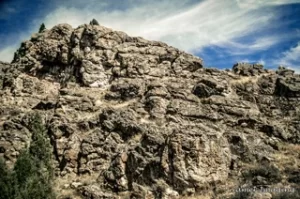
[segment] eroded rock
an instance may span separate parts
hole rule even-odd
[[[146,40],[140,37],[130,37],[125,33],[104,27],[93,21],[89,25],[82,25],[74,29],[70,25],[62,24],[36,34],[28,41],[22,42],[12,64],[0,62],[0,155],[11,168],[20,152],[30,141],[31,132],[27,127],[26,115],[36,112],[41,114],[53,146],[55,171],[57,178],[57,190],[61,189],[59,185],[70,191],[76,190],[85,198],[174,198],[206,196],[212,198],[225,198],[233,195],[229,191],[249,184],[256,186],[269,184],[276,186],[283,182],[283,172],[287,173],[289,185],[297,186],[299,176],[298,172],[291,173],[283,170],[286,166],[298,168],[300,164],[295,159],[299,156],[300,128],[299,75],[283,67],[276,72],[264,70],[262,65],[241,63],[234,65],[233,70],[222,71],[210,68],[203,68],[203,60],[160,42]],[[268,165],[264,168],[251,168],[266,161]],[[254,195],[250,197],[268,197],[271,195]],[[246,171],[253,171],[252,176],[244,175]]]

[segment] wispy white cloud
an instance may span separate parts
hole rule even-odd
[[[249,54],[258,52],[264,50],[266,50],[284,40],[283,37],[275,36],[265,36],[257,38],[252,42],[238,43],[239,42],[230,41],[226,41],[218,45],[225,47],[226,47],[226,52],[231,55],[249,55]]]
[[[266,64],[265,60],[261,59],[255,60],[257,59],[237,59],[236,62],[252,63],[256,63],[264,65]]]
[[[232,54],[247,54],[266,49],[278,43],[282,39],[278,36],[257,36],[255,40],[249,43],[244,44],[237,42],[238,38],[246,37],[252,34],[257,33],[280,24],[270,22],[275,22],[280,13],[268,12],[263,8],[281,4],[286,4],[300,2],[300,0],[224,0],[220,1],[212,0],[204,0],[195,3],[195,0],[170,0],[152,1],[140,0],[138,4],[133,0],[121,1],[117,3],[124,4],[124,9],[114,9],[115,1],[101,1],[91,0],[87,3],[77,0],[72,1],[68,0],[62,2],[54,1],[58,3],[58,7],[47,14],[45,18],[35,20],[33,26],[32,32],[36,32],[38,25],[43,22],[50,28],[59,23],[68,23],[75,27],[88,22],[93,18],[97,19],[100,24],[114,29],[123,31],[134,36],[141,36],[151,40],[160,40],[178,48],[193,53],[199,52],[205,47],[213,45],[225,48]]]
[[[298,61],[300,61],[299,59],[300,57],[300,42],[298,42],[297,46],[294,47],[290,49],[290,50],[283,53],[284,54],[284,58],[281,60],[284,62],[295,61],[293,62]]]
[[[290,4],[299,3],[300,1],[300,0],[236,0],[237,4],[238,2],[239,7],[249,9],[253,9],[264,6],[274,6],[279,5]]]
[[[15,50],[16,51],[18,46],[9,46],[0,50],[0,60],[6,62],[11,62],[13,58],[14,54]]]
[[[264,65],[266,64],[265,60],[261,59],[259,59],[257,63]]]
[[[278,64],[281,65],[283,65],[289,67],[293,69],[297,72],[300,73],[300,40],[295,47],[293,47],[286,51],[282,53],[282,57],[274,61]]]
[[[1,8],[0,19],[4,19],[8,17],[10,15],[8,14],[15,13],[17,11],[14,7],[10,7],[10,6],[5,5],[1,7],[0,8]]]
[[[99,19],[100,24],[116,29],[124,31],[131,35],[142,36],[148,39],[157,40],[161,40],[181,49],[189,52],[200,51],[204,46],[214,45],[225,46],[228,44],[234,44],[236,49],[243,49],[244,54],[249,50],[260,50],[269,47],[278,42],[277,38],[272,37],[268,38],[259,38],[254,43],[249,46],[235,43],[234,39],[265,29],[266,27],[275,25],[269,22],[276,17],[276,13],[266,12],[263,10],[254,12],[248,7],[244,8],[240,6],[252,1],[225,1],[205,0],[192,6],[186,6],[186,1],[183,2],[178,0],[168,1],[166,0],[161,3],[156,2],[151,4],[145,2],[125,10],[119,10],[111,12],[106,11],[102,8],[107,8],[107,5],[101,4],[92,8],[77,8],[76,4],[72,7],[60,7],[47,15],[44,21],[47,26],[51,27],[56,24],[65,22],[70,24],[75,27],[81,24],[86,23],[93,18]],[[264,0],[254,8],[257,9],[267,5]],[[274,1],[275,4],[279,1]]]
[[[14,54],[20,46],[21,42],[29,39],[30,35],[37,30],[39,29],[35,25],[33,29],[32,27],[29,31],[25,31],[18,34],[15,33],[10,35],[5,35],[7,34],[0,35],[1,38],[2,36],[6,38],[6,40],[10,42],[10,45],[4,46],[1,48],[0,49],[0,59],[1,61],[10,62],[13,60]],[[30,32],[31,31],[33,32]]]

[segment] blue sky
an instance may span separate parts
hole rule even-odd
[[[68,23],[75,28],[83,23],[87,23],[93,18],[97,19],[100,24],[114,29],[123,31],[133,36],[141,36],[147,39],[163,41],[173,46],[203,58],[205,65],[209,67],[226,68],[231,68],[235,62],[257,62],[262,63],[268,68],[276,68],[280,65],[285,65],[300,72],[300,0],[197,0],[90,0],[54,0],[50,1],[42,0],[0,0],[0,60],[11,61],[13,54],[23,40],[28,40],[32,33],[36,32],[43,21],[48,29],[59,23]]]

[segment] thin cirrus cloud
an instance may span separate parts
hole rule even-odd
[[[282,41],[282,35],[277,35],[273,31],[272,35],[261,34],[266,30],[275,28],[281,24],[277,20],[281,13],[273,12],[269,12],[269,9],[274,6],[300,2],[300,0],[225,0],[221,1],[211,0],[204,0],[200,1],[192,0],[164,0],[160,1],[156,0],[150,2],[145,0],[137,1],[132,0],[120,1],[120,6],[118,7],[115,1],[100,1],[90,0],[90,3],[84,3],[78,0],[73,1],[67,0],[63,2],[54,0],[58,5],[52,10],[48,11],[44,18],[40,19],[35,19],[31,30],[21,39],[28,39],[31,33],[36,31],[40,23],[44,22],[48,29],[59,23],[68,23],[75,27],[82,24],[87,23],[93,18],[97,19],[100,24],[114,29],[123,31],[134,36],[141,36],[147,39],[163,41],[182,50],[199,55],[207,46],[217,46],[224,49],[232,55],[246,55],[268,49]],[[0,50],[0,60],[9,61],[12,59],[13,53],[19,44],[15,43]]]
[[[290,4],[299,3],[299,0],[236,0],[237,4],[242,8],[253,9],[263,6],[274,6],[279,5]]]
[[[264,36],[254,39],[254,41],[248,43],[248,42],[243,43],[239,42],[231,41],[230,40],[222,42],[217,46],[225,47],[225,52],[227,52],[229,54],[238,56],[241,55],[247,55],[258,52],[264,50],[268,49],[274,45],[275,45],[283,41],[284,38],[283,37],[273,36]]]
[[[143,4],[124,10],[110,11],[101,11],[102,7],[98,8],[92,8],[88,7],[88,12],[82,11],[78,8],[74,7],[69,8],[65,7],[61,7],[49,14],[45,19],[45,23],[50,27],[58,23],[67,22],[75,27],[81,24],[89,21],[93,17],[99,20],[100,24],[119,30],[124,31],[131,35],[140,36],[153,40],[161,40],[169,44],[186,51],[191,52],[197,51],[206,46],[212,44],[221,44],[232,41],[233,39],[247,35],[266,27],[274,16],[274,13],[258,12],[250,12],[250,9],[243,9],[234,1],[222,1],[208,0],[184,7],[178,7],[178,0],[172,1],[169,0],[162,3]],[[174,9],[166,9],[166,4]],[[148,13],[153,11],[155,12],[151,15]]]
[[[300,73],[300,40],[297,45],[282,53],[282,57],[274,61],[281,65],[288,66],[292,69],[299,73]]]

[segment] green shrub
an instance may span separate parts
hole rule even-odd
[[[253,181],[254,182],[257,176],[263,177],[264,180],[269,184],[274,184],[280,182],[282,178],[281,174],[278,168],[277,168],[273,165],[262,165],[255,168],[249,170],[243,173],[243,176],[245,179],[249,179]],[[264,185],[257,182],[253,183],[256,185]]]
[[[34,115],[30,124],[29,129],[31,130],[32,134],[32,140],[29,148],[29,152],[31,156],[37,160],[39,164],[43,164],[48,170],[51,166],[51,158],[52,154],[51,145],[49,139],[47,139],[47,133],[46,129],[42,124],[42,120],[40,116],[38,115]]]
[[[0,199],[13,199],[14,191],[13,186],[13,182],[12,175],[11,171],[9,171],[3,159],[0,159],[0,194]]]
[[[296,192],[287,193],[283,193],[277,194],[272,196],[272,199],[300,199],[300,194],[299,190],[294,191]]]
[[[248,199],[250,196],[250,192],[236,192],[232,197],[231,199]]]
[[[40,199],[50,199],[55,198],[52,190],[51,185],[44,177],[45,176],[41,176],[37,173],[35,174],[31,174],[27,179],[25,183],[21,184],[23,186],[18,188],[18,193],[17,191],[16,199],[33,199],[31,198]]]
[[[15,164],[13,171],[14,176],[16,179],[19,185],[22,185],[26,183],[27,179],[35,173],[38,169],[35,164],[36,164],[29,153],[27,152],[29,151],[24,151],[22,152],[21,152]]]
[[[4,162],[5,161],[0,161],[0,172],[1,176],[0,181],[0,199],[50,199],[55,198],[52,188],[53,173],[53,169],[51,163],[51,155],[52,155],[50,142],[47,138],[46,130],[39,115],[34,115],[31,119],[29,127],[32,133],[32,140],[28,149],[22,151],[18,157],[14,167],[12,171],[8,170]]]

